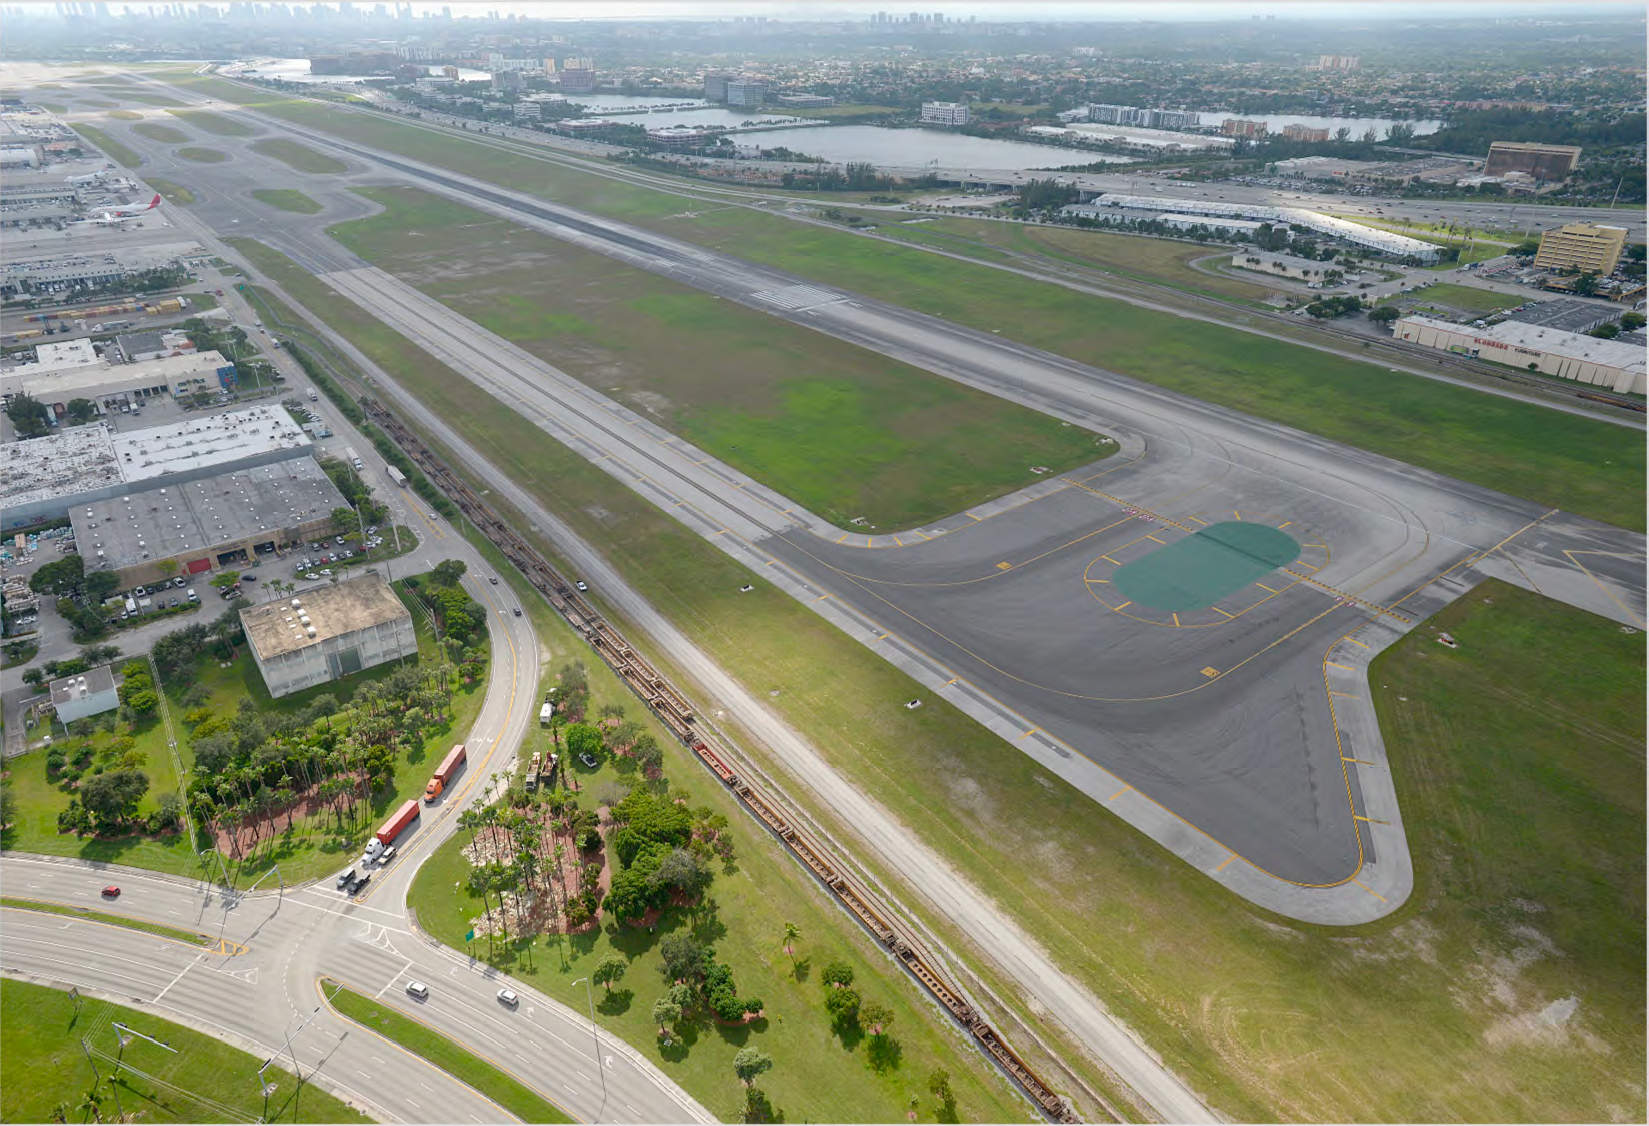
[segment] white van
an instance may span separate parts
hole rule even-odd
[[[194,588],[188,588],[186,592],[188,600],[192,602],[198,602],[199,598]]]

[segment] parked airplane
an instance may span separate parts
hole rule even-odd
[[[96,183],[103,179],[105,173],[100,171],[89,174],[65,177],[66,182],[72,186],[83,186]]]
[[[158,207],[161,202],[161,196],[156,194],[146,206],[136,207],[113,208],[105,211],[99,216],[77,221],[77,224],[116,224],[129,220]]]

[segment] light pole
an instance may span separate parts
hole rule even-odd
[[[599,1040],[598,1029],[594,1016],[593,999],[593,989],[590,982],[590,977],[586,976],[571,983],[575,985],[582,982],[586,985],[592,1031],[592,1036],[595,1046],[595,1065],[601,1077],[604,1104],[607,1095],[604,1070]]]

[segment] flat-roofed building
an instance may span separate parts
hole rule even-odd
[[[1399,340],[1497,362],[1624,393],[1644,394],[1646,387],[1645,356],[1642,348],[1554,328],[1508,321],[1480,329],[1419,316],[1409,316],[1394,322],[1394,334]]]
[[[1494,178],[1513,172],[1523,173],[1540,180],[1556,182],[1566,179],[1578,163],[1583,148],[1575,146],[1518,142],[1497,141],[1492,143],[1483,174]]]
[[[149,398],[167,395],[183,397],[199,392],[215,392],[233,383],[236,367],[216,350],[158,357],[130,364],[114,364],[93,356],[91,363],[68,367],[49,367],[42,371],[42,364],[22,364],[0,376],[0,391],[8,395],[22,392],[48,405],[80,398],[90,399],[105,411],[141,403]]]
[[[272,557],[281,549],[307,543],[334,531],[332,513],[348,504],[318,462],[304,458],[130,492],[110,499],[75,503],[68,513],[87,572],[111,570],[119,574],[123,587],[162,581],[173,575],[199,575],[221,568],[242,569]]]
[[[65,724],[81,719],[115,710],[119,707],[119,699],[111,665],[104,665],[79,674],[56,679],[49,683],[50,696],[57,718]]]
[[[726,101],[729,106],[758,107],[765,103],[769,87],[765,80],[753,78],[737,78],[728,81],[726,87]]]
[[[559,88],[562,93],[589,93],[594,91],[596,84],[596,72],[593,61],[588,58],[568,58],[559,65],[557,73]]]
[[[1607,275],[1614,272],[1624,249],[1627,229],[1623,227],[1582,222],[1567,225],[1543,233],[1534,263],[1537,268],[1556,270],[1570,268]]]
[[[197,352],[196,346],[187,332],[173,330],[156,330],[116,335],[114,343],[116,351],[123,363],[135,363]]]
[[[376,574],[315,588],[291,599],[242,609],[240,617],[257,666],[272,697],[280,697],[417,653],[417,638],[410,613],[391,588]]]
[[[921,124],[951,126],[962,126],[970,123],[970,112],[967,104],[959,102],[923,102],[919,120]]]
[[[785,106],[801,108],[829,108],[835,106],[835,98],[831,96],[803,93],[795,94],[781,94],[776,97],[776,102]]]
[[[115,433],[103,422],[62,429],[44,437],[0,445],[0,512],[8,529],[67,515],[74,506],[125,495],[163,481],[180,483],[237,470],[313,456],[313,443],[282,406],[261,406],[214,415],[201,415],[182,422]]]

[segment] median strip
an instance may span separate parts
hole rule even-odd
[[[511,1073],[478,1056],[414,1018],[393,1011],[376,1000],[348,988],[332,979],[322,978],[323,991],[328,1002],[338,1013],[404,1048],[476,1090],[525,1123],[571,1123],[577,1121],[553,1103],[532,1091]]]
[[[202,946],[214,940],[203,933],[71,905],[0,896],[0,907],[66,916],[142,931],[193,946]]]

